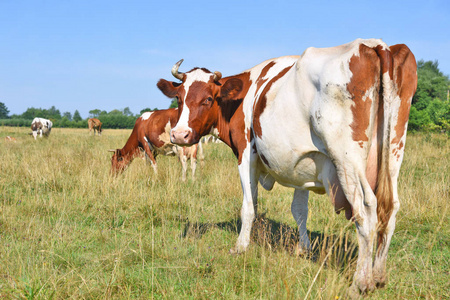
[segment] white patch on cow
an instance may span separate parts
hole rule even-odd
[[[141,116],[142,120],[146,120],[149,119],[153,112],[144,112]]]
[[[170,139],[171,124],[170,121],[165,125],[164,132],[159,135],[159,139],[165,144],[171,144],[172,146]]]
[[[212,73],[207,73],[200,69],[198,69],[189,73],[189,77],[188,75],[183,85],[185,89],[185,97],[184,101],[183,110],[176,126],[171,130],[177,131],[181,130],[188,131],[192,132],[192,128],[189,127],[188,122],[190,118],[190,109],[185,100],[189,95],[189,90],[191,86],[194,82],[207,82],[211,79]]]

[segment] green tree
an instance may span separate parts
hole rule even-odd
[[[133,114],[130,109],[129,107],[125,107],[123,110],[123,115],[128,116],[133,116]]]
[[[9,112],[8,108],[6,106],[3,102],[0,102],[0,119],[4,119],[8,118]]]
[[[73,120],[72,119],[72,114],[70,112],[66,112],[64,113],[63,114],[63,118],[65,118],[69,121]]]
[[[42,109],[39,108],[39,109],[32,107],[30,108],[28,108],[21,116],[21,118],[31,120],[35,118],[36,117],[43,117],[42,114]]]
[[[92,118],[98,118],[100,116],[101,110],[99,109],[93,109],[95,110],[90,110],[89,113],[89,117]]]
[[[55,120],[59,120],[62,118],[61,114],[59,110],[55,108],[55,106],[50,107],[52,108],[45,110],[44,108],[43,113],[43,117],[49,119]]]
[[[73,121],[78,122],[82,120],[82,119],[78,110],[76,110],[73,115]]]
[[[409,122],[409,128],[412,130],[427,129],[445,129],[450,117],[450,106],[447,100],[447,94],[450,87],[450,79],[440,71],[438,61],[429,61],[419,60],[417,73],[418,77],[417,91],[413,98]]]
[[[177,108],[178,106],[177,98],[173,98],[169,107],[170,108]]]

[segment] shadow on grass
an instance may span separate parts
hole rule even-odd
[[[327,265],[332,265],[344,269],[348,267],[356,261],[358,246],[349,239],[348,233],[341,235],[332,235],[314,231],[307,231],[311,242],[312,252],[306,257],[315,262],[322,262],[327,258]],[[295,250],[299,240],[299,236],[298,229],[282,223],[266,218],[263,213],[257,217],[253,224],[251,235],[251,242],[268,249],[271,251],[286,251],[295,256]],[[239,234],[242,224],[241,219],[236,219],[225,222],[215,223],[192,223],[188,220],[185,225],[182,235],[183,238],[200,238],[212,228],[216,228]]]

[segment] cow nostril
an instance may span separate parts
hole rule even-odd
[[[189,135],[190,132],[189,131],[187,132],[186,133],[184,137],[185,140]]]

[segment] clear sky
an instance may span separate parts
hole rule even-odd
[[[145,108],[167,108],[171,102],[155,87],[159,78],[174,80],[169,71],[179,59],[184,58],[180,71],[187,71],[196,66],[220,71],[226,76],[236,74],[270,58],[286,55],[299,55],[308,47],[329,47],[349,42],[357,38],[381,38],[388,44],[406,43],[418,59],[438,60],[441,72],[450,75],[450,0],[435,1],[419,0],[300,1],[267,0],[251,1],[240,0],[214,1],[169,1],[63,0],[0,0],[0,102],[5,103],[11,114],[20,114],[30,107],[47,109],[54,106],[63,113],[78,110],[84,119],[90,110],[99,109],[109,111],[129,107],[135,115]]]

